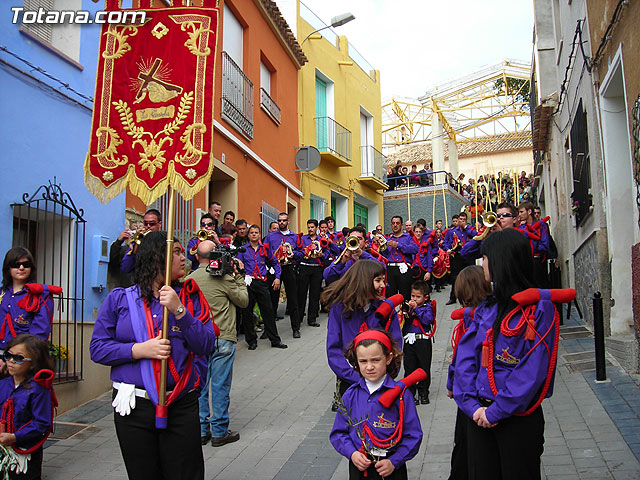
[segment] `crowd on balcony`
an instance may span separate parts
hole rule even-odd
[[[434,172],[432,163],[427,163],[419,171],[417,165],[405,166],[399,160],[394,167],[388,169],[387,178],[388,190],[435,185],[437,173],[439,184],[444,179],[454,189],[459,193],[474,207],[478,204],[478,209],[495,211],[495,207],[501,202],[508,202],[516,205],[523,202],[531,201],[535,198],[533,174],[527,175],[526,171],[521,171],[520,175],[502,172],[481,174],[476,178],[466,178],[465,174],[461,172],[456,179],[448,172]]]

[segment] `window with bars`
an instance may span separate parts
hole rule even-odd
[[[262,200],[261,215],[261,224],[262,234],[263,238],[267,234],[269,229],[269,225],[273,222],[277,222],[279,210],[274,207],[263,201]]]
[[[571,129],[570,134],[571,159],[573,176],[572,211],[576,219],[576,227],[581,226],[591,209],[592,203],[590,169],[590,160],[587,129],[587,118],[581,99],[578,105]]]

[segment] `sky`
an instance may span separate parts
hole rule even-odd
[[[346,35],[349,41],[372,66],[381,72],[382,100],[389,99],[393,96],[417,98],[434,85],[459,77],[508,58],[527,62],[531,61],[533,45],[533,0],[311,0],[302,1],[328,25],[332,17],[350,11],[356,19],[334,30],[338,35]]]

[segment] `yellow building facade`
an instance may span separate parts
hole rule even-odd
[[[307,38],[309,34],[325,25],[302,4],[298,3],[297,37],[309,62],[299,71],[299,133],[301,145],[317,147],[321,155],[320,165],[312,170],[301,173],[301,189],[303,193],[300,209],[301,231],[305,230],[306,220],[312,218],[319,220],[329,215],[336,219],[336,229],[362,222],[370,230],[383,221],[383,195],[385,188],[384,158],[381,152],[381,108],[380,73],[372,68],[357,51],[350,47],[346,37],[335,35],[332,29],[326,29]]]

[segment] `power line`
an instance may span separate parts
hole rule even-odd
[[[32,69],[40,73],[46,77],[57,83],[61,86],[80,97],[89,102],[93,103],[94,99],[79,92],[63,81],[30,62],[19,55],[11,51],[4,45],[0,47],[0,51],[5,52],[28,66]]]

